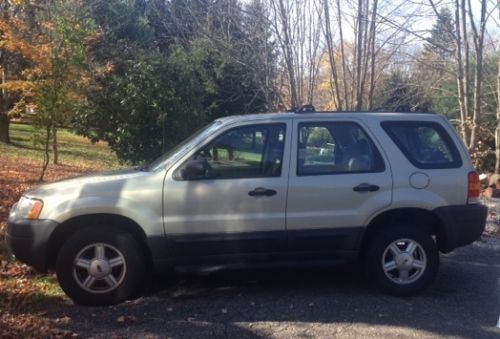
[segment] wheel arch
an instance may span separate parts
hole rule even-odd
[[[77,231],[86,228],[106,227],[127,232],[132,235],[135,240],[139,243],[140,247],[144,254],[147,261],[148,269],[151,269],[153,264],[151,250],[149,249],[146,235],[143,229],[133,220],[124,216],[115,214],[90,214],[73,217],[65,221],[58,226],[51,235],[48,242],[47,265],[48,268],[54,268],[58,253],[63,245],[65,240]]]
[[[360,248],[360,254],[363,255],[370,241],[379,230],[399,224],[404,225],[412,225],[424,228],[426,232],[435,237],[436,243],[439,250],[442,251],[447,240],[445,227],[442,221],[434,212],[419,208],[398,208],[382,212],[374,218],[372,220],[365,229],[361,237]]]

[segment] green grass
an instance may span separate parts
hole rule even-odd
[[[116,156],[109,148],[106,143],[101,142],[93,144],[87,139],[76,135],[69,130],[61,128],[58,132],[59,158],[59,163],[65,165],[96,168],[116,168],[120,165]],[[35,126],[16,123],[10,123],[10,133],[11,145],[0,143],[0,153],[10,157],[28,159],[41,162],[43,161],[43,150],[44,130]],[[50,153],[51,159],[53,158],[52,152]]]
[[[41,274],[33,274],[33,275],[21,278],[17,277],[3,277],[1,285],[2,287],[2,293],[6,294],[10,293],[12,299],[16,300],[12,308],[21,307],[24,313],[30,313],[40,311],[46,311],[48,306],[62,303],[67,298],[62,290],[59,286],[56,276],[53,274],[39,275]]]
[[[238,160],[254,164],[260,164],[260,163],[262,159],[262,152],[258,151],[254,152],[246,151],[235,151],[233,155],[234,159],[234,160]],[[229,154],[227,150],[227,149],[222,148],[218,148],[217,151],[219,159],[220,160],[229,160]]]

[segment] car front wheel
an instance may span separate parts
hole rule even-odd
[[[104,229],[90,229],[79,230],[65,242],[58,254],[56,265],[57,278],[64,292],[76,303],[87,305],[98,305],[113,304],[121,302],[132,296],[137,290],[144,275],[144,256],[136,240],[129,233]]]

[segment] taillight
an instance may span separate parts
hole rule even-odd
[[[469,172],[468,177],[468,190],[467,203],[471,204],[472,203],[477,203],[479,199],[481,188],[479,176],[476,172]]]

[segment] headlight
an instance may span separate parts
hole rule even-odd
[[[43,201],[41,200],[28,198],[23,196],[19,201],[11,214],[12,217],[23,219],[38,219],[43,207]]]

